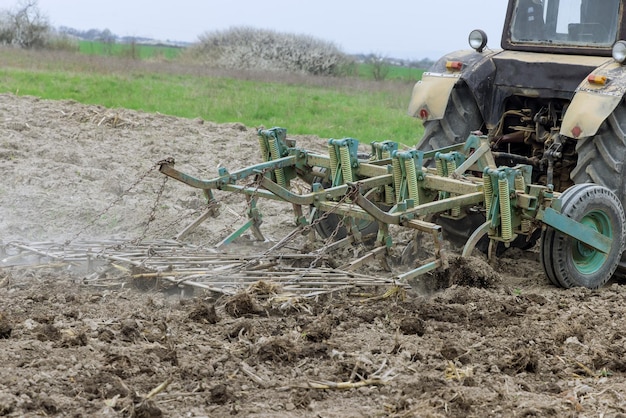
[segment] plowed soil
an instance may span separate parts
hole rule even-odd
[[[617,278],[599,290],[557,288],[548,284],[535,250],[509,250],[493,263],[478,255],[463,261],[450,252],[450,268],[411,283],[412,289],[382,298],[385,289],[354,289],[278,305],[267,299],[268,283],[229,296],[196,290],[194,294],[133,286],[130,280],[113,285],[82,280],[81,273],[49,265],[0,266],[0,416],[114,416],[397,417],[626,416],[626,329],[624,319],[626,290]],[[236,123],[219,125],[204,121],[3,94],[0,98],[0,242],[24,242],[171,238],[205,207],[202,193],[172,180],[165,183],[153,164],[164,158],[174,157],[178,168],[202,178],[215,177],[219,166],[233,170],[259,161],[255,128]],[[246,201],[239,195],[218,194],[221,211],[186,239],[198,245],[213,246],[245,220]],[[290,207],[277,202],[262,202],[263,231],[271,246],[294,228]],[[268,243],[256,244],[247,233],[228,250],[263,251]],[[300,147],[321,150],[326,141],[313,137],[295,137]],[[373,262],[367,274],[390,275]],[[307,240],[291,243],[297,251]],[[352,254],[337,252],[339,261]]]

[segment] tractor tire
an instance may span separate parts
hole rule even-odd
[[[598,288],[605,284],[613,275],[619,263],[624,247],[626,232],[626,217],[622,204],[616,194],[605,187],[593,184],[580,184],[567,189],[562,196],[563,204],[561,213],[592,228],[611,239],[613,243],[608,254],[595,250],[568,236],[549,227],[543,236],[541,254],[541,262],[550,280],[565,288],[577,287]]]
[[[342,224],[340,216],[334,213],[328,212],[321,212],[316,209],[312,209],[312,217],[311,221],[314,225],[315,231],[319,234],[322,239],[327,240],[332,237],[332,241],[338,241],[347,237],[348,233],[347,228]],[[378,222],[357,221],[356,225],[359,231],[365,238],[364,243],[369,244],[374,243],[378,232]]]
[[[312,205],[310,208],[310,218],[315,230],[322,239],[327,240],[332,237],[332,241],[338,241],[347,237],[348,232],[347,228],[343,225],[340,216],[334,213],[320,211]],[[367,244],[375,243],[378,231],[378,223],[375,221],[370,222],[357,220],[356,223],[359,231],[366,239],[363,241]],[[324,188],[330,187],[330,182],[325,181],[321,178],[317,177],[313,179],[313,183],[321,183]],[[367,162],[371,155],[359,152],[358,160]],[[384,211],[390,208],[385,206]]]
[[[466,84],[460,84],[452,90],[446,110],[443,119],[424,122],[424,134],[416,147],[418,150],[425,151],[441,148],[466,141],[471,132],[481,129],[483,122],[482,116],[475,100]]]
[[[581,139],[577,142],[576,149],[578,156],[577,164],[570,175],[575,184],[592,183],[606,187],[622,198],[622,205],[626,207],[626,195],[624,191],[624,167],[626,163],[626,103],[622,102],[613,112],[602,125],[595,136]]]

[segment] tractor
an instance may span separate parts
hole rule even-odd
[[[625,2],[616,0],[509,0],[500,48],[490,50],[486,33],[478,28],[469,34],[470,49],[450,53],[439,59],[414,87],[408,113],[424,122],[425,132],[416,148],[426,151],[465,141],[470,133],[478,131],[486,135],[497,166],[531,165],[533,169],[532,183],[548,186],[561,193],[562,213],[583,223],[591,225],[613,239],[616,249],[601,257],[580,243],[571,242],[561,233],[550,227],[544,227],[514,245],[528,247],[540,239],[542,265],[551,283],[566,287],[577,285],[598,287],[608,280],[617,266],[622,265],[623,209],[626,204],[626,102],[626,35]],[[463,238],[482,221],[481,214],[473,212],[471,207],[465,207],[466,215],[463,219],[438,219],[449,237]]]

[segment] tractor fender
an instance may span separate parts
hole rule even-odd
[[[594,70],[585,80],[583,80],[576,90],[574,96],[565,113],[561,127],[560,134],[571,138],[585,138],[595,135],[602,124],[611,114],[626,94],[626,72],[621,65],[612,60]]]
[[[410,116],[422,119],[423,121],[438,120],[443,118],[448,104],[451,92],[455,85],[461,82],[467,83],[473,92],[480,91],[477,86],[486,80],[494,80],[488,75],[495,73],[495,66],[490,58],[500,51],[486,51],[479,53],[473,50],[463,50],[450,53],[438,60],[429,71],[424,73],[421,80],[414,85],[408,111]]]

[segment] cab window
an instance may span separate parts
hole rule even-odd
[[[564,46],[610,46],[616,41],[618,21],[619,0],[518,0],[512,22],[511,40],[516,43],[531,43],[552,44]]]

